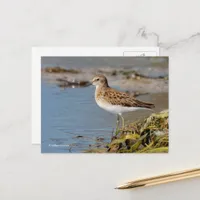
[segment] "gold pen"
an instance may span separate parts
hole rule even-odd
[[[146,187],[160,184],[172,182],[186,179],[193,178],[200,176],[200,168],[196,168],[196,169],[185,170],[183,171],[172,173],[157,176],[141,179],[140,179],[133,181],[128,182],[115,188],[116,189],[129,189],[133,188]]]

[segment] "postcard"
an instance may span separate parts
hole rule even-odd
[[[33,127],[33,131],[40,127],[40,134],[35,134],[41,136],[41,152],[44,153],[167,153],[169,144],[168,119],[168,57],[149,56],[140,54],[135,56],[131,51],[123,51],[123,55],[107,56],[86,55],[82,56],[68,55],[56,56],[58,55],[41,56],[40,65],[40,105],[36,107],[36,103],[34,107],[36,112],[40,108],[40,126]],[[129,52],[127,56],[124,52]],[[32,100],[38,100],[38,97]],[[34,132],[32,132],[32,139],[34,134]]]

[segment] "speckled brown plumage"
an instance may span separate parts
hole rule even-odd
[[[112,105],[120,105],[126,107],[135,107],[150,108],[148,109],[154,108],[154,104],[140,101],[131,96],[126,93],[122,92],[120,92],[108,86],[109,87],[102,87],[97,89],[95,97],[97,101],[102,100]]]
[[[121,92],[109,87],[106,77],[102,75],[97,75],[93,80],[93,81],[98,80],[100,83],[96,89],[95,94],[95,98],[97,102],[102,101],[100,102],[105,103],[113,105],[119,105],[125,107],[139,107],[144,108],[151,109],[155,107],[154,104],[145,102],[138,100],[135,98],[124,92]]]

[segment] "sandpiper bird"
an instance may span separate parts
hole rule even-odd
[[[141,109],[150,109],[150,110],[155,107],[154,104],[140,101],[129,95],[127,93],[118,91],[110,87],[109,87],[107,79],[104,75],[97,75],[91,80],[92,84],[96,86],[95,95],[95,99],[98,106],[107,111],[114,114],[117,114],[117,121],[116,130],[118,130],[119,122],[119,117],[121,117],[122,121],[122,128],[124,128],[124,118],[122,117],[122,113],[124,113],[134,111]]]

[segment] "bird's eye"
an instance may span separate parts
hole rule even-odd
[[[98,81],[99,81],[99,79],[99,78],[95,80]]]

